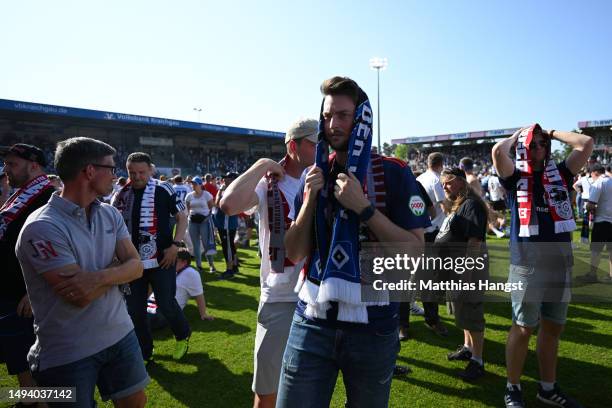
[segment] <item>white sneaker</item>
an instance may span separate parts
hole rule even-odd
[[[424,316],[424,309],[417,305],[416,302],[411,302],[410,310],[411,314],[418,316]]]

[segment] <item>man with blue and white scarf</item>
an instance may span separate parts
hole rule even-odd
[[[299,298],[284,356],[276,407],[329,407],[339,369],[343,374],[348,407],[386,407],[399,344],[397,328],[398,304],[389,302],[384,296],[376,302],[361,302],[361,291],[363,283],[360,267],[360,245],[365,241],[408,244],[419,248],[424,242],[423,228],[429,225],[415,177],[404,162],[371,154],[371,143],[373,115],[367,96],[353,80],[345,77],[334,77],[322,82],[321,91],[324,96],[321,111],[315,165],[302,175],[300,190],[296,196],[294,210],[288,215],[293,221],[285,236],[285,245],[288,258],[295,262],[307,257],[301,282],[298,286]],[[329,156],[329,147],[335,152]]]

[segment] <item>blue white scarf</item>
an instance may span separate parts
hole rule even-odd
[[[331,241],[328,235],[326,212],[331,206],[329,200],[333,190],[331,184],[329,156],[329,146],[325,139],[324,122],[321,110],[316,151],[315,165],[321,168],[326,181],[318,196],[315,217],[315,247],[308,263],[306,280],[299,291],[299,298],[307,303],[306,316],[325,319],[331,301],[338,302],[338,321],[368,323],[367,306],[373,304],[388,304],[388,298],[378,303],[361,302],[361,280],[359,260],[359,220],[358,215],[338,205],[336,211],[330,215],[333,219]],[[367,177],[370,161],[371,141],[373,114],[366,94],[361,91],[354,118],[354,124],[348,145],[348,156],[344,173],[352,172],[363,186]]]

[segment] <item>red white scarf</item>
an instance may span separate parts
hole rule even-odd
[[[292,269],[285,270],[285,268],[293,268],[295,265],[286,255],[284,244],[284,239],[285,233],[291,224],[291,221],[288,216],[290,211],[288,202],[278,185],[279,181],[276,177],[267,176],[268,183],[267,202],[269,235],[269,257],[271,268],[270,273],[265,282],[271,287],[289,283]],[[288,156],[286,156],[278,163],[286,170]]]
[[[520,172],[521,177],[517,183],[517,201],[519,205],[518,212],[520,226],[519,237],[527,237],[539,235],[538,219],[534,209],[533,190],[533,172],[532,161],[530,157],[530,145],[534,138],[534,132],[543,132],[539,124],[534,124],[520,133],[516,146],[516,167]],[[577,228],[573,216],[573,212],[569,198],[567,186],[555,163],[547,157],[542,177],[542,183],[545,193],[545,199],[554,223],[555,233],[571,232]]]
[[[158,224],[157,214],[155,210],[155,196],[156,188],[158,184],[156,179],[150,178],[143,192],[140,209],[138,245],[139,252],[144,269],[150,269],[159,267],[157,258],[158,254],[157,242]],[[130,233],[132,233],[132,213],[134,198],[134,193],[131,181],[129,181],[115,196],[111,204],[121,212]]]
[[[53,187],[48,179],[47,175],[40,175],[27,183],[26,185],[15,192],[4,204],[0,209],[0,240],[3,238],[10,223],[19,217],[31,204],[35,200],[48,189],[53,189]]]

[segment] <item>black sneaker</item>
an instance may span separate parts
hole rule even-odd
[[[546,404],[551,406],[567,408],[582,408],[583,406],[576,401],[568,397],[561,391],[559,386],[555,383],[553,390],[548,391],[544,391],[541,386],[541,384],[538,385],[537,399]]]
[[[394,368],[394,371],[393,376],[397,377],[409,374],[413,371],[407,366],[399,365],[396,364]]]
[[[470,360],[465,370],[459,373],[459,377],[465,381],[474,381],[484,376],[485,374],[484,366],[474,360]]]
[[[463,345],[459,345],[456,351],[447,354],[447,357],[449,361],[457,360],[458,361],[470,361],[472,354],[470,350]]]
[[[433,331],[436,334],[442,337],[447,337],[448,335],[448,330],[444,324],[440,321],[438,323],[434,324],[430,324],[427,322],[425,322],[426,327]]]
[[[233,278],[235,274],[233,270],[227,270],[221,274],[218,278],[220,280],[224,280]]]
[[[505,396],[504,394],[505,406],[507,408],[523,408],[525,407],[523,399],[522,391],[516,386],[512,386],[512,390],[506,387]]]

